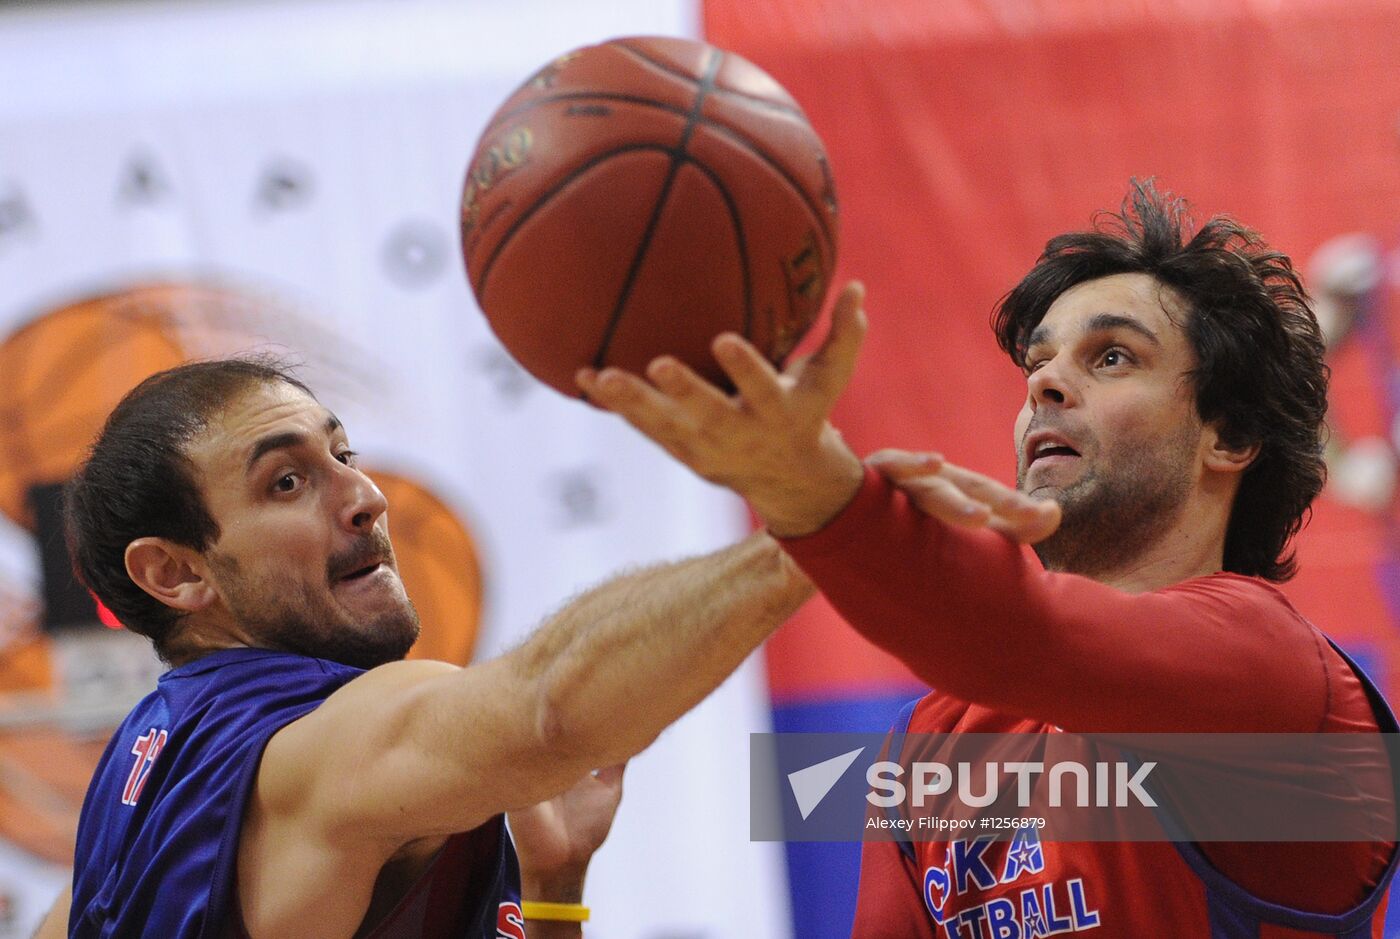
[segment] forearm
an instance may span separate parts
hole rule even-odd
[[[612,767],[644,749],[662,730],[710,693],[814,591],[808,579],[766,533],[714,554],[622,575],[571,601],[518,648],[498,658],[462,669],[421,660],[392,663],[361,675],[305,718],[284,729],[270,741],[262,769],[285,766],[293,788],[314,784],[317,809],[336,825],[354,822],[354,831],[386,850],[396,850],[404,838],[467,831],[496,813],[528,807],[564,792],[592,770]],[[310,783],[299,781],[308,766],[317,770]],[[375,773],[362,768],[373,760]]]
[[[1323,679],[1308,628],[1262,586],[1254,592],[1272,605],[1262,618],[1217,585],[1202,584],[1134,596],[1078,576],[1047,573],[1017,545],[991,531],[954,528],[921,514],[885,484],[868,480],[849,509],[815,537],[785,544],[847,620],[865,636],[901,659],[929,684],[955,697],[1077,730],[1110,729],[1208,730],[1247,725],[1280,730],[1316,727]]]
[[[623,575],[573,601],[548,622],[517,652],[523,669],[536,675],[541,698],[542,736],[551,743],[556,760],[576,763],[569,772],[620,762],[643,749],[664,729],[715,689],[768,636],[814,592],[809,580],[767,534],[756,534],[738,545],[706,556]]]

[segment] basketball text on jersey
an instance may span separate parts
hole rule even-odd
[[[984,837],[970,841],[958,840],[947,843],[943,867],[926,867],[922,880],[923,900],[933,922],[945,930],[948,939],[1031,939],[1094,929],[1100,925],[1100,915],[1094,907],[1082,878],[1046,882],[1037,876],[1045,871],[1045,851],[1034,829],[1022,829],[1007,843]],[[1006,895],[952,912],[948,902],[975,888],[982,891],[1023,882],[1023,890],[1012,886]]]

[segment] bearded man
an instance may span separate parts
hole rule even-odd
[[[1227,217],[1214,218],[1193,234],[1182,202],[1136,182],[1121,211],[1090,231],[1058,236],[999,308],[994,323],[1000,345],[1025,375],[1026,396],[1015,424],[1017,490],[928,454],[885,451],[862,463],[827,420],[852,371],[864,328],[859,285],[848,287],[836,304],[831,334],[820,353],[779,373],[739,336],[720,336],[712,350],[739,392],[731,398],[671,357],[653,361],[642,378],[613,369],[581,371],[578,383],[594,402],[620,414],[700,475],[737,491],[854,628],[901,659],[936,691],[906,709],[896,730],[931,733],[1313,733],[1397,731],[1395,718],[1370,681],[1273,587],[1296,569],[1289,543],[1324,482],[1321,439],[1327,392],[1322,339],[1301,284],[1287,259]],[[1093,930],[1096,936],[1379,937],[1395,858],[1393,841],[1248,843],[871,842],[865,845],[854,936],[867,939],[1030,937]],[[1017,542],[1034,543],[1038,563]]]
[[[419,631],[389,540],[387,500],[358,464],[344,425],[297,378],[271,363],[227,360],[188,364],[145,380],[118,404],[66,494],[70,550],[82,580],[128,628],[147,636],[172,668],[118,728],[90,784],[79,825],[73,885],[42,926],[40,936],[184,939],[502,938],[534,938],[580,936],[583,881],[590,858],[608,831],[620,794],[621,764],[711,691],[813,591],[809,582],[766,534],[707,556],[627,573],[572,601],[516,650],[463,669],[439,662],[403,660]]]

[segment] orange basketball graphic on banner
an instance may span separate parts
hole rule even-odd
[[[481,575],[475,544],[462,522],[435,495],[409,479],[385,471],[369,470],[369,474],[384,493],[389,506],[390,531],[404,585],[421,618],[421,634],[408,657],[418,659],[433,659],[464,665],[470,661],[475,646],[482,603]]]
[[[171,307],[189,301],[190,288],[161,284],[83,300],[33,320],[0,343],[0,511],[23,527],[34,527],[26,497],[35,484],[63,482],[71,475],[105,418],[124,393],[151,374],[184,361],[185,353],[171,329]]]

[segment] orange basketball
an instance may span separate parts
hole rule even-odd
[[[795,101],[770,76],[740,57],[701,42],[669,38],[625,38],[570,52],[544,67],[507,100],[488,123],[468,170],[461,206],[462,245],[470,284],[497,337],[527,370],[564,394],[578,394],[572,377],[579,367],[617,365],[637,372],[658,354],[674,354],[713,381],[724,382],[708,346],[720,331],[739,331],[777,364],[790,352],[818,315],[835,265],[838,207],[823,145]]]

